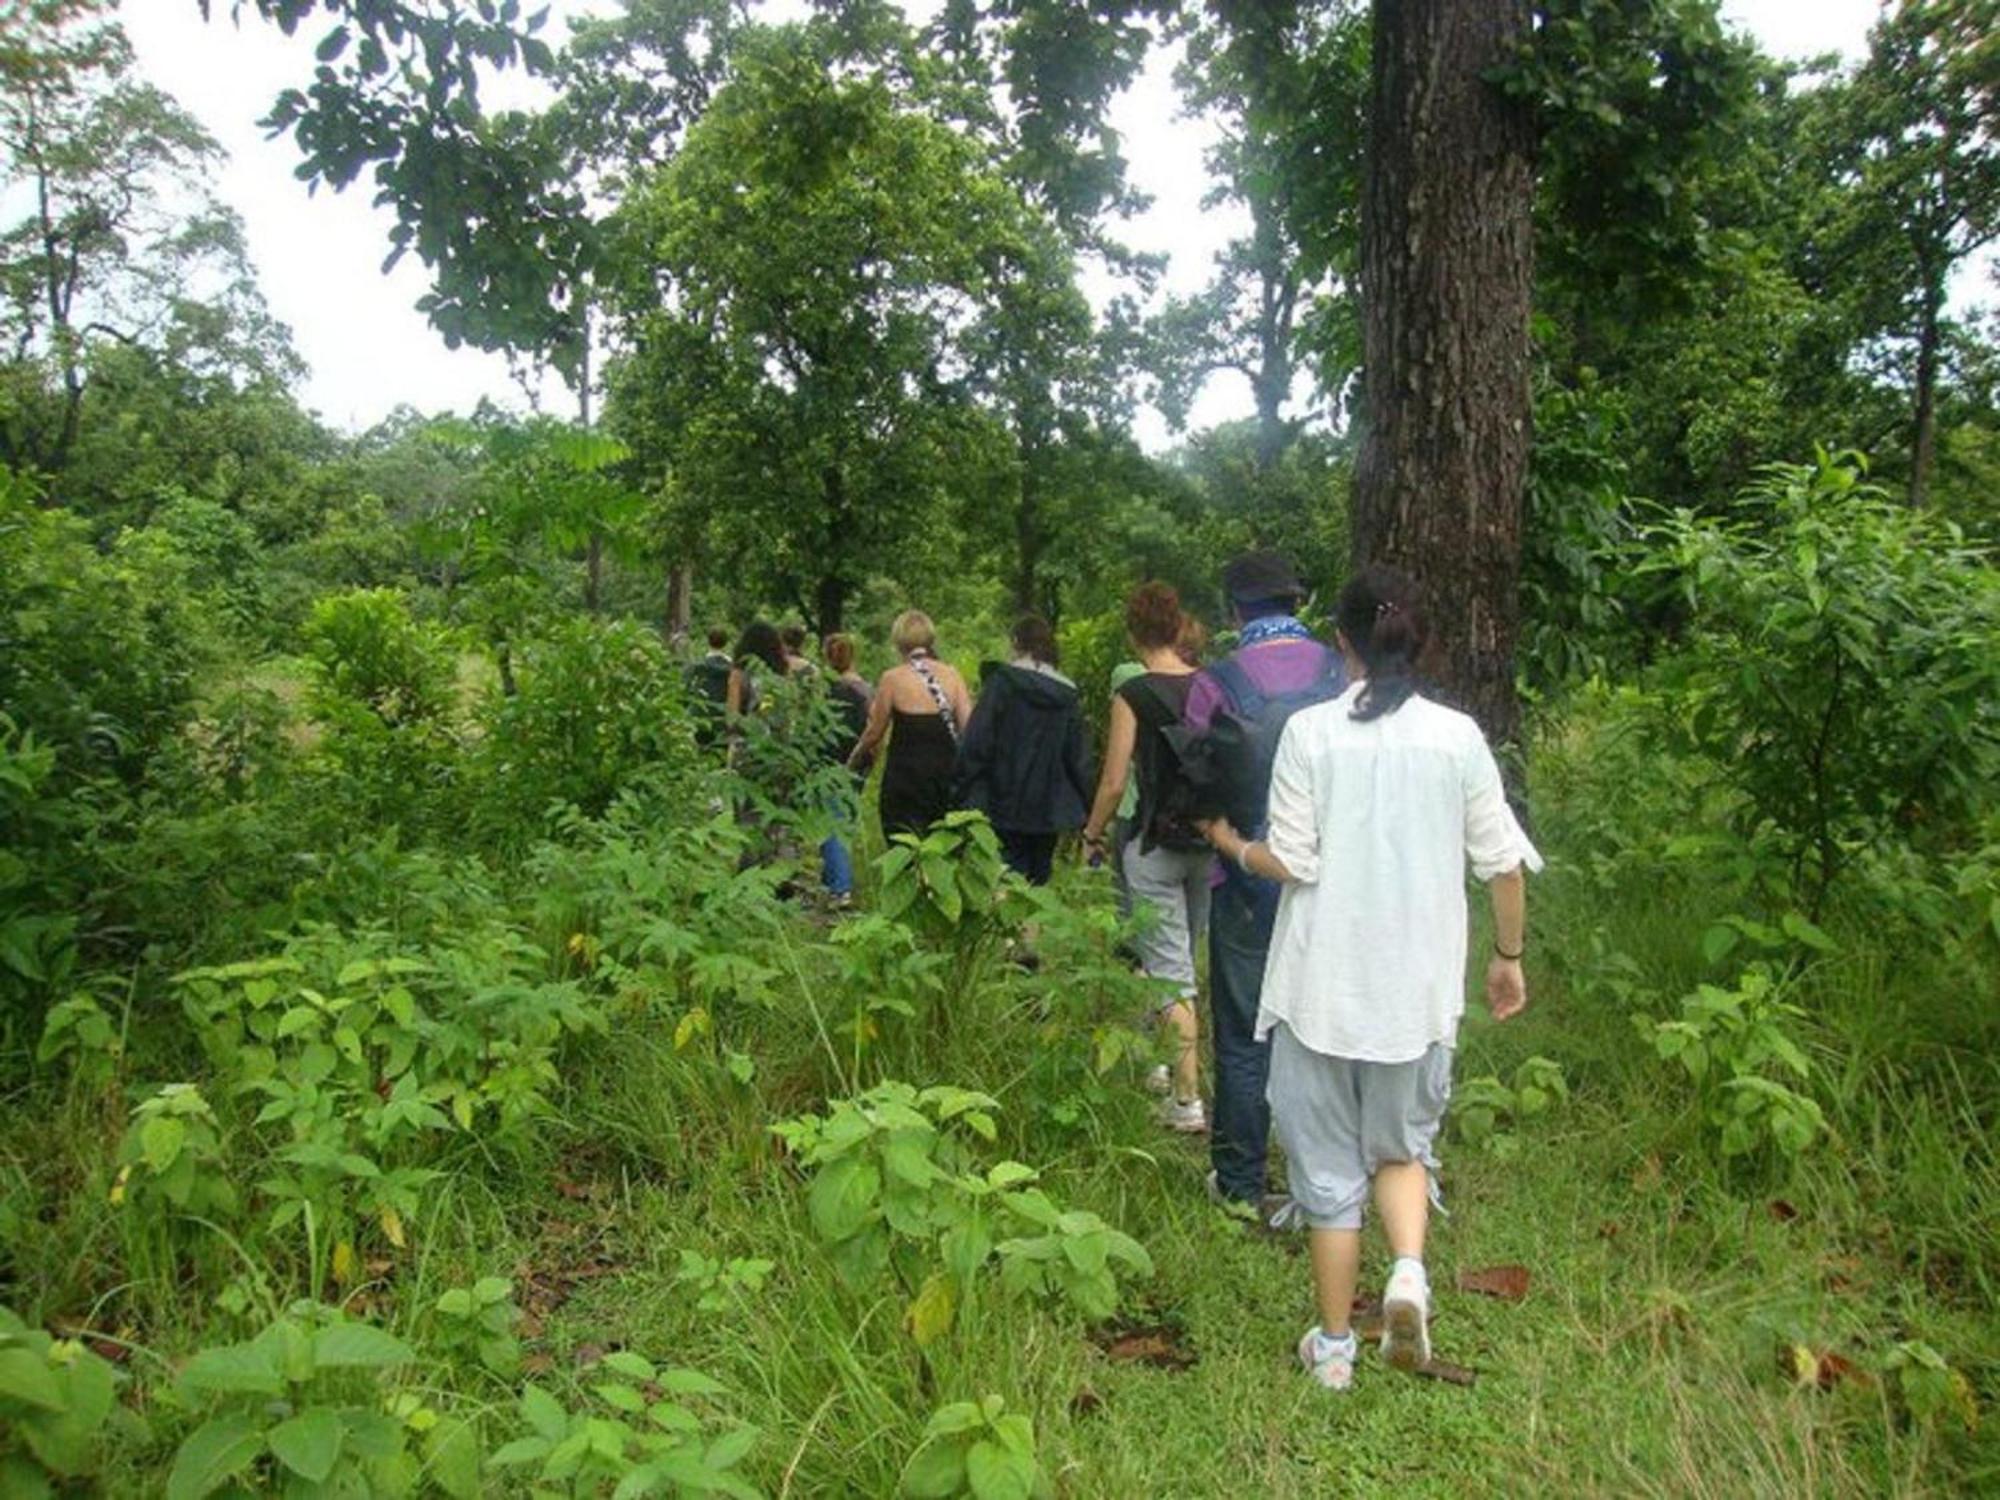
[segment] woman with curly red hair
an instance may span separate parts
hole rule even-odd
[[[1146,907],[1152,916],[1138,940],[1141,965],[1148,975],[1172,986],[1177,993],[1162,1006],[1161,1016],[1180,1040],[1160,1118],[1168,1128],[1187,1133],[1205,1132],[1208,1120],[1199,1089],[1196,950],[1207,916],[1212,855],[1204,838],[1175,806],[1172,795],[1178,764],[1164,731],[1180,724],[1195,669],[1180,651],[1187,625],[1176,591],[1161,581],[1140,584],[1127,601],[1125,627],[1145,671],[1119,685],[1113,698],[1104,765],[1084,835],[1087,849],[1100,858],[1104,854],[1106,829],[1116,813],[1129,776],[1137,767],[1138,801],[1120,857],[1122,870],[1135,910]]]

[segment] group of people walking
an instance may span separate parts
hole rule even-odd
[[[936,656],[933,623],[916,610],[899,615],[890,635],[901,660],[870,689],[852,670],[852,642],[829,637],[824,655],[854,730],[841,759],[858,774],[881,752],[883,833],[921,832],[955,805],[986,812],[1011,867],[1033,883],[1049,880],[1059,839],[1077,830],[1091,865],[1108,865],[1136,925],[1136,962],[1166,995],[1157,1014],[1172,1055],[1154,1074],[1168,1128],[1209,1135],[1209,1196],[1227,1211],[1274,1228],[1309,1227],[1319,1321],[1298,1343],[1299,1360],[1321,1386],[1346,1389],[1359,1356],[1350,1320],[1358,1276],[1362,1214],[1372,1195],[1394,1259],[1383,1297],[1382,1353],[1393,1366],[1427,1363],[1429,1291],[1422,1258],[1464,991],[1469,923],[1463,876],[1468,868],[1489,887],[1495,936],[1485,987],[1490,1013],[1502,1021],[1524,1008],[1525,872],[1542,864],[1508,804],[1494,757],[1475,721],[1419,692],[1415,675],[1429,632],[1417,585],[1391,568],[1365,568],[1338,595],[1334,643],[1319,641],[1297,613],[1308,592],[1284,557],[1262,550],[1233,560],[1222,575],[1237,642],[1228,654],[1204,663],[1201,630],[1166,583],[1144,582],[1128,598],[1124,620],[1134,659],[1116,668],[1103,763],[1093,778],[1079,689],[1061,670],[1048,623],[1029,615],[1013,631],[1011,661],[987,664],[976,704],[960,674]],[[803,670],[778,633],[754,626],[738,647],[783,675]],[[1199,1009],[1206,995],[1213,1055],[1212,1113],[1202,1094]],[[1286,1160],[1287,1192],[1273,1192],[1267,1174],[1274,1129]],[[852,888],[844,846],[826,861],[828,887]],[[730,712],[743,711],[751,684],[738,664],[727,687]],[[1206,935],[1207,985],[1197,965]]]

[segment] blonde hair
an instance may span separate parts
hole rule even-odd
[[[890,634],[891,643],[899,653],[906,656],[918,649],[934,649],[936,637],[933,621],[922,611],[912,609],[900,613],[892,624]]]

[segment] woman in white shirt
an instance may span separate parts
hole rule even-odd
[[[1489,887],[1497,936],[1485,983],[1490,1014],[1503,1021],[1524,1008],[1525,871],[1542,863],[1506,802],[1497,766],[1475,721],[1417,693],[1412,674],[1426,639],[1417,587],[1396,570],[1372,566],[1346,585],[1337,605],[1338,641],[1355,685],[1336,700],[1297,711],[1285,728],[1274,763],[1268,839],[1249,843],[1225,823],[1208,830],[1218,852],[1255,874],[1284,882],[1256,1029],[1273,1038],[1269,1096],[1294,1195],[1309,1219],[1320,1322],[1299,1343],[1300,1360],[1321,1384],[1336,1391],[1350,1385],[1357,1349],[1349,1320],[1359,1269],[1359,1230],[1370,1187],[1395,1261],[1384,1297],[1383,1354],[1400,1369],[1428,1362],[1428,1288],[1422,1257],[1436,1163],[1433,1146],[1450,1092],[1451,1055],[1463,1006],[1468,921],[1464,882],[1467,865]]]

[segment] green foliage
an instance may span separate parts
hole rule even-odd
[[[1520,1152],[1519,1128],[1570,1101],[1570,1090],[1561,1064],[1547,1057],[1537,1056],[1525,1060],[1514,1072],[1510,1084],[1491,1074],[1477,1076],[1454,1084],[1449,1118],[1458,1137],[1470,1146],[1481,1147],[1501,1161],[1514,1158]]]
[[[522,1314],[513,1301],[513,1283],[504,1277],[484,1276],[467,1286],[449,1288],[433,1303],[434,1329],[430,1343],[441,1349],[472,1355],[480,1366],[499,1379],[510,1380],[519,1373],[522,1361],[520,1341],[516,1332]]]
[[[772,1127],[794,1157],[814,1172],[807,1202],[812,1227],[848,1284],[866,1289],[892,1270],[912,1297],[904,1323],[921,1348],[949,1331],[986,1265],[997,1261],[1001,1286],[1009,1294],[1056,1295],[1088,1318],[1108,1318],[1118,1305],[1117,1265],[1141,1277],[1152,1274],[1152,1261],[1138,1243],[1088,1212],[1063,1211],[1032,1183],[1038,1174],[1019,1162],[1003,1161],[980,1173],[965,1135],[994,1140],[993,1099],[977,1092],[942,1086],[921,1091],[892,1080],[852,1099],[835,1101],[828,1116],[810,1115]],[[999,1239],[1009,1227],[1021,1233]]]
[[[330,781],[328,805],[343,809],[351,825],[403,821],[421,827],[450,820],[460,761],[455,722],[455,654],[448,638],[437,628],[413,617],[402,594],[390,589],[366,589],[324,596],[313,606],[304,633],[314,670],[308,705],[325,730],[314,761]]]
[[[129,1201],[140,1212],[155,1209],[162,1199],[169,1210],[228,1219],[237,1208],[237,1195],[226,1173],[225,1154],[214,1113],[197,1087],[183,1083],[167,1085],[133,1109],[133,1122],[119,1150],[121,1169],[112,1193],[113,1204]]]
[[[2000,773],[2000,580],[1950,525],[1897,507],[1866,482],[1853,457],[1825,457],[1815,467],[1776,467],[1729,518],[1704,519],[1679,511],[1651,529],[1658,567],[1673,570],[1694,620],[1689,645],[1664,664],[1662,676],[1672,690],[1659,728],[1665,745],[1699,755],[1743,797],[1736,822],[1746,834],[1768,825],[1784,843],[1797,886],[1815,907],[1856,853],[1899,836],[1947,840],[1964,827]]]
[[[614,1485],[613,1493],[624,1497],[726,1495],[742,1500],[756,1500],[760,1492],[735,1471],[760,1436],[753,1426],[736,1426],[713,1438],[703,1438],[704,1421],[688,1400],[722,1395],[724,1387],[696,1370],[659,1366],[631,1350],[621,1350],[606,1355],[593,1371],[592,1400],[579,1409],[568,1409],[541,1385],[527,1385],[518,1405],[518,1416],[527,1433],[494,1450],[487,1463],[503,1479],[525,1469],[535,1477],[536,1492],[591,1497]]]
[[[54,751],[37,743],[32,732],[20,730],[9,716],[0,711],[0,831],[6,836],[0,840],[0,1012],[12,1016],[22,997],[61,983],[74,961],[75,917],[59,910],[40,884],[39,867],[51,858],[68,823],[61,805],[44,793],[56,767]]]
[[[16,729],[31,734],[56,757],[49,792],[64,795],[92,777],[111,774],[133,783],[191,713],[194,673],[203,656],[200,630],[168,578],[126,559],[106,559],[91,545],[84,524],[63,511],[40,509],[19,491],[0,495],[0,698]]]
[[[371,1324],[346,1320],[337,1310],[301,1301],[248,1342],[204,1348],[181,1369],[176,1386],[183,1401],[206,1418],[181,1444],[164,1487],[169,1500],[197,1500],[240,1479],[255,1465],[292,1491],[311,1485],[369,1497],[407,1493],[419,1471],[405,1424],[383,1407],[379,1385],[388,1374],[415,1362],[415,1351],[403,1341]]]
[[[12,1311],[0,1306],[0,1488],[23,1499],[54,1495],[65,1481],[83,1481],[98,1470],[104,1438],[116,1419],[114,1403],[121,1377],[108,1362],[74,1340],[57,1340],[24,1324]]]
[[[448,642],[413,618],[403,596],[395,590],[375,588],[330,595],[315,604],[303,634],[317,671],[315,711],[324,717],[338,716],[355,704],[366,708],[391,729],[439,719],[449,711],[453,669]]]
[[[907,568],[951,480],[966,483],[964,456],[990,450],[991,426],[950,376],[963,309],[984,305],[1004,269],[1017,269],[1029,249],[1028,208],[973,140],[899,96],[886,76],[841,72],[808,30],[766,32],[738,52],[734,79],[714,97],[672,161],[637,194],[627,213],[649,270],[631,296],[636,348],[612,379],[618,423],[650,470],[669,474],[670,525],[744,582],[805,608],[816,630],[839,629],[849,599],[884,562]]]
[[[1641,1024],[1660,1059],[1678,1063],[1695,1087],[1706,1123],[1716,1132],[1724,1158],[1741,1157],[1769,1145],[1794,1158],[1824,1134],[1825,1120],[1820,1104],[1800,1089],[1812,1081],[1813,1067],[1791,1032],[1806,1016],[1801,1008],[1783,999],[1787,985],[1767,964],[1755,963],[1744,971],[1732,989],[1705,983],[1682,1001],[1678,1018]]]
[[[1012,929],[1023,914],[1009,894],[997,836],[981,813],[960,811],[948,814],[923,836],[900,833],[878,863],[881,914],[892,920],[909,919],[916,931],[963,954]]]
[[[911,1457],[902,1474],[900,1492],[917,1500],[969,1495],[976,1500],[1027,1500],[1055,1493],[1038,1462],[1033,1424],[1025,1414],[1007,1411],[1003,1398],[993,1394],[978,1402],[954,1402],[935,1411],[927,1423],[923,1443]]]
[[[561,623],[524,646],[518,659],[516,692],[490,696],[482,714],[482,751],[486,784],[473,813],[479,825],[502,835],[529,828],[555,804],[599,816],[633,778],[644,775],[688,782],[695,773],[695,751],[680,667],[669,658],[656,633],[635,623],[579,619]]]

